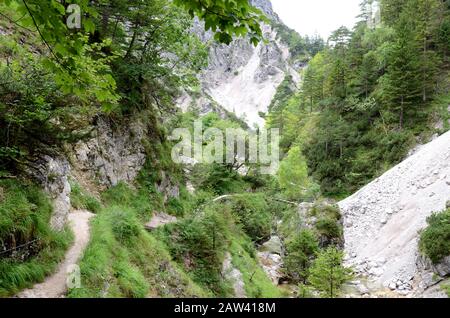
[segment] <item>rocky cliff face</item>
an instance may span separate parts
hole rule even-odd
[[[102,185],[108,187],[116,185],[119,181],[133,181],[144,164],[146,157],[145,150],[142,141],[145,137],[147,132],[146,127],[139,119],[131,119],[127,125],[114,126],[113,122],[105,118],[100,117],[97,121],[91,139],[78,142],[73,148],[73,150],[77,167],[88,174],[91,179],[95,179]]]
[[[29,169],[29,174],[40,183],[53,200],[54,212],[50,223],[54,229],[61,230],[66,223],[71,207],[70,199],[71,187],[69,182],[70,178],[76,179],[75,170],[91,183],[106,187],[116,185],[119,181],[129,182],[133,181],[143,166],[146,158],[145,151],[141,141],[146,135],[146,126],[137,118],[130,120],[127,125],[115,126],[112,121],[99,117],[92,128],[91,138],[79,142],[69,149],[65,155],[61,154],[57,156],[43,155],[35,161],[33,169]]]
[[[288,74],[293,76],[294,81],[299,81],[299,75],[291,63],[289,48],[277,38],[276,32],[270,25],[263,25],[264,37],[268,40],[268,44],[260,43],[256,48],[246,39],[237,39],[230,45],[211,44],[208,67],[199,75],[201,85],[201,97],[194,97],[184,94],[177,103],[184,109],[194,105],[204,113],[212,110],[211,105],[217,104],[229,112],[233,112],[239,117],[245,120],[250,127],[265,125],[260,113],[266,113],[279,85]],[[253,0],[252,3],[259,8],[273,21],[279,23],[279,18],[274,12],[269,0]],[[204,33],[202,24],[197,23],[194,28],[194,32],[205,42],[211,39],[212,35],[209,31]]]
[[[51,219],[51,227],[59,231],[63,229],[67,219],[67,216],[71,208],[70,197],[71,188],[69,182],[69,177],[71,169],[69,162],[64,156],[57,156],[53,157],[48,155],[44,155],[35,160],[33,166],[28,169],[27,172],[30,176],[43,186],[44,190],[48,193],[53,202],[53,208],[54,212]]]

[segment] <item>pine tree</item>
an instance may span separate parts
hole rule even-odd
[[[329,39],[329,42],[333,49],[332,50],[333,60],[331,72],[330,77],[332,88],[335,96],[344,99],[347,95],[347,88],[349,73],[349,67],[347,59],[348,48],[349,42],[351,38],[351,33],[346,27],[342,27],[337,30],[333,32]]]
[[[339,295],[342,284],[349,280],[352,277],[350,269],[346,268],[342,265],[343,259],[343,253],[334,247],[330,247],[320,253],[310,269],[310,274],[308,279],[312,286],[320,292],[323,297],[334,298]]]
[[[421,44],[420,65],[422,76],[422,99],[424,103],[427,101],[435,83],[435,79],[440,62],[436,53],[433,48],[435,43],[434,39],[431,35],[435,34],[438,27],[440,12],[443,12],[441,3],[437,0],[416,0],[411,2],[409,6],[410,10],[416,12],[414,16],[417,25],[416,30],[416,40]]]
[[[412,18],[406,10],[400,16],[395,28],[395,42],[389,47],[388,56],[388,64],[387,73],[382,77],[380,81],[382,93],[382,98],[388,110],[397,115],[400,130],[403,129],[405,122],[405,116],[416,112],[418,107],[417,103],[422,92],[422,87],[420,61],[418,55],[420,48],[415,38],[413,16]]]

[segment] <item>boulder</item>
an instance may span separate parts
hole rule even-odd
[[[283,250],[283,245],[280,238],[277,236],[272,236],[271,239],[263,244],[260,250],[272,254],[276,254],[281,255]]]
[[[424,290],[436,284],[435,276],[437,276],[432,272],[426,272],[420,275],[420,286],[418,286]]]
[[[158,228],[159,227],[172,223],[177,222],[177,218],[173,216],[169,215],[165,213],[156,213],[152,218],[146,225],[145,223],[145,229],[149,230],[147,231],[152,231]]]
[[[434,266],[436,271],[441,277],[445,277],[450,275],[450,256],[447,256],[440,262],[436,265]]]
[[[246,298],[245,285],[242,274],[232,263],[232,258],[231,253],[227,252],[223,263],[222,270],[222,275],[228,280],[232,283],[233,288],[234,292],[234,296],[238,298]]]
[[[362,295],[367,294],[369,294],[370,291],[369,290],[365,285],[361,284],[359,284],[358,286],[357,284],[357,288],[358,292]]]

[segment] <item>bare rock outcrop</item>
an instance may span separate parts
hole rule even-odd
[[[92,179],[96,179],[102,185],[107,187],[116,185],[119,181],[124,181],[128,182],[134,180],[138,173],[144,165],[146,157],[145,150],[142,141],[147,132],[145,125],[139,119],[130,120],[128,125],[115,126],[112,121],[102,117],[99,117],[96,123],[92,138],[86,141],[80,141],[74,147],[75,163],[80,169],[89,174]]]
[[[34,160],[32,164],[25,169],[25,173],[31,177],[39,183],[49,195],[53,203],[53,214],[50,223],[53,229],[58,230],[62,230],[67,221],[67,217],[70,211],[71,206],[70,201],[70,196],[71,188],[69,182],[69,177],[71,170],[71,166],[65,157],[61,156],[42,155]]]
[[[146,134],[145,126],[138,120],[131,120],[128,125],[122,125],[114,127],[113,123],[104,118],[99,118],[94,127],[93,137],[87,140],[82,140],[75,144],[70,155],[62,152],[48,151],[38,155],[30,161],[30,165],[24,168],[25,173],[38,182],[49,195],[53,203],[53,214],[51,220],[51,226],[57,230],[62,230],[67,221],[71,206],[70,199],[71,187],[69,181],[73,174],[75,167],[83,172],[91,181],[95,181],[106,187],[116,185],[119,181],[132,182],[145,163],[146,155],[142,140]],[[167,191],[176,197],[178,189],[172,186]]]
[[[237,38],[229,45],[213,43],[210,48],[208,67],[202,71],[199,77],[201,84],[201,94],[194,94],[184,93],[176,103],[185,111],[190,105],[200,110],[202,114],[213,111],[217,112],[218,105],[227,111],[234,114],[245,121],[251,127],[264,125],[264,120],[259,113],[267,113],[278,87],[287,75],[291,75],[294,82],[298,83],[301,79],[294,62],[290,61],[291,56],[288,46],[280,41],[275,30],[272,25],[263,24],[262,27],[266,43],[261,43],[254,47],[247,38]],[[252,0],[252,4],[265,13],[267,17],[277,24],[282,22],[273,10],[271,2],[267,0]],[[204,32],[203,23],[198,22],[193,26],[193,31],[202,41],[207,42],[212,38],[212,32]]]
[[[245,285],[242,274],[232,263],[232,258],[231,254],[227,252],[223,263],[222,270],[222,274],[225,278],[232,283],[235,298],[246,298]]]
[[[169,215],[165,213],[156,213],[152,218],[146,225],[145,223],[145,229],[149,231],[152,231],[162,226],[173,223],[177,222],[177,218],[173,216]]]

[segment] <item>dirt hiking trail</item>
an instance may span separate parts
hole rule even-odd
[[[17,297],[22,298],[57,298],[64,297],[67,290],[67,284],[68,270],[79,261],[89,241],[90,235],[90,231],[89,220],[95,215],[87,211],[77,211],[70,213],[68,219],[70,227],[74,234],[74,243],[68,250],[62,263],[59,264],[56,272],[44,280],[44,282],[37,284],[32,289],[27,289],[18,294]]]

